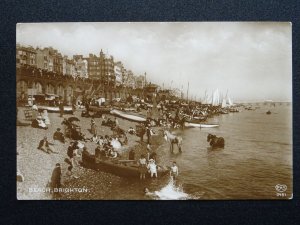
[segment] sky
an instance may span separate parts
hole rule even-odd
[[[133,71],[135,75],[147,74],[147,80],[166,88],[178,88],[186,95],[189,86],[188,99],[202,100],[206,94],[211,95],[213,91],[217,89],[225,96],[226,92],[234,102],[244,102],[269,100],[278,101],[292,101],[292,25],[286,22],[199,22],[147,23],[143,22],[137,23],[113,23],[103,22],[101,23],[25,23],[17,24],[16,37],[16,42],[25,45],[44,47],[52,46],[58,50],[64,55],[71,57],[75,54],[81,54],[87,57],[89,53],[99,55],[101,49],[106,53],[113,56],[116,61],[122,61],[125,68]]]

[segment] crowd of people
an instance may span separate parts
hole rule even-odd
[[[126,131],[121,128],[118,119],[115,117],[102,116],[102,122],[99,126],[107,126],[111,127],[112,135],[106,134],[99,135],[98,130],[98,126],[93,116],[91,119],[89,132],[92,135],[89,137],[81,131],[81,127],[73,120],[69,120],[74,117],[64,118],[62,111],[60,115],[62,118],[61,127],[56,128],[55,132],[53,133],[52,138],[54,143],[51,143],[46,135],[39,143],[38,149],[48,154],[58,154],[54,147],[55,145],[64,144],[69,141],[71,141],[66,151],[67,158],[63,161],[67,164],[67,171],[64,173],[69,177],[74,178],[78,178],[82,159],[86,156],[91,156],[84,143],[91,142],[95,144],[94,154],[96,162],[99,160],[117,160],[121,157],[117,150],[122,146],[128,145],[128,135],[135,135],[140,137],[141,144],[146,142],[146,154],[141,154],[138,160],[135,156],[135,150],[133,149],[128,152],[128,160],[133,162],[138,165],[138,169],[140,174],[140,179],[145,179],[148,172],[151,178],[157,178],[158,174],[157,155],[151,148],[152,137],[155,133],[152,128],[154,126],[170,126],[170,122],[174,128],[175,126],[171,123],[174,119],[168,111],[161,110],[161,118],[153,119],[148,117],[146,122],[139,124],[140,128],[139,131],[131,127]],[[40,112],[37,105],[33,104],[32,109],[32,127],[40,129],[47,129],[52,124],[46,110]],[[58,162],[54,168],[51,179],[51,188],[57,188],[61,186],[61,166]],[[172,166],[170,171],[174,171],[170,175],[175,178],[178,174],[178,169],[172,170]],[[152,110],[147,110],[150,117],[151,111]],[[146,134],[146,140],[144,141],[144,137]]]

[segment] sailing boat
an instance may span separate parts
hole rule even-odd
[[[229,98],[231,97],[228,97],[227,102],[228,102],[228,106],[230,107],[229,111],[232,112],[239,112],[239,111],[235,106],[234,108],[234,104],[233,101]]]
[[[227,99],[227,102],[229,106],[233,106],[234,105],[231,99],[230,98],[229,96]]]
[[[220,104],[220,100],[219,91],[217,88],[213,93],[212,100],[212,106],[218,106]]]
[[[222,108],[226,108],[227,106],[226,100],[227,99],[223,98],[221,106]]]

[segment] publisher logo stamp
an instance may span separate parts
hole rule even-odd
[[[285,197],[286,195],[286,193],[285,193],[287,189],[287,185],[283,184],[277,184],[275,187],[275,188],[277,192],[277,196],[280,197]]]

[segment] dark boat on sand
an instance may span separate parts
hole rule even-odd
[[[82,158],[82,165],[83,167],[99,171],[101,171],[113,174],[121,177],[134,178],[139,178],[140,177],[139,166],[135,164],[133,160],[108,160],[110,159],[104,160],[95,160],[95,156],[94,155],[90,155]],[[157,172],[158,178],[165,175],[169,173],[169,169],[165,167],[161,166],[158,166]],[[147,176],[149,176],[149,173],[147,173]]]
[[[111,110],[111,107],[105,106],[89,106],[89,111],[96,112],[100,112],[104,114],[109,114]]]

